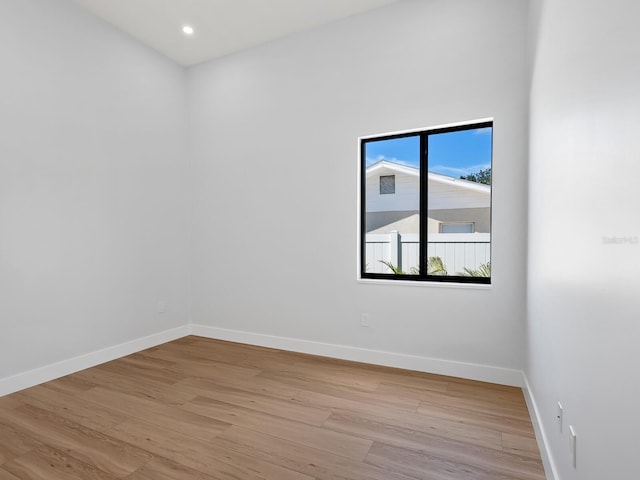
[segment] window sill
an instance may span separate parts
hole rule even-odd
[[[421,281],[399,280],[370,279],[368,278],[357,278],[357,283],[375,285],[389,285],[400,286],[423,287],[448,288],[461,289],[484,290],[490,290],[493,284],[462,283],[450,282]]]

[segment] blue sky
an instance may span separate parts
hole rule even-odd
[[[491,166],[491,150],[492,128],[484,128],[431,135],[429,143],[429,171],[458,178],[462,175],[478,172]],[[366,165],[368,166],[380,160],[386,160],[410,166],[418,167],[419,159],[419,136],[412,136],[395,139],[370,142],[366,144]]]

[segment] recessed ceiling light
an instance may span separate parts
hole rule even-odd
[[[182,27],[182,32],[186,35],[193,35],[194,31],[194,29],[193,27],[189,25],[186,25]]]

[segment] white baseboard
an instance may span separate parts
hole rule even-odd
[[[267,347],[372,364],[457,377],[518,387],[522,387],[534,428],[546,474],[548,480],[560,480],[552,458],[549,453],[548,442],[535,400],[526,377],[522,371],[513,369],[404,354],[276,336],[195,324],[182,326],[126,342],[8,377],[0,379],[0,396],[6,395],[33,386],[109,361],[155,346],[190,335]]]
[[[525,399],[530,415],[542,460],[547,480],[560,480],[560,478],[555,467],[552,456],[550,454],[549,443],[543,426],[538,408],[534,398],[526,375],[523,373],[524,384],[523,389]]]
[[[291,351],[385,366],[450,376],[519,387],[524,387],[522,371],[519,370],[433,358],[339,345],[318,342],[214,327],[195,324],[191,324],[191,333],[198,336]]]
[[[157,333],[92,352],[22,373],[0,379],[0,396],[6,395],[24,389],[109,361],[170,341],[181,338],[190,334],[190,325],[185,325],[176,328]]]

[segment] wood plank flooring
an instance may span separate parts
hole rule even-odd
[[[347,362],[190,336],[0,398],[0,480],[30,479],[153,480],[263,479],[284,480],[336,479],[400,480],[544,480],[544,472],[521,389],[440,376]]]

